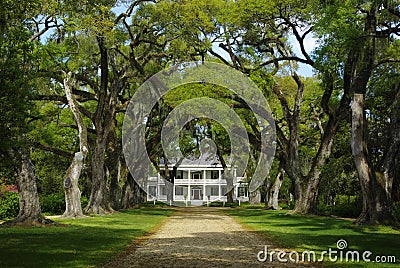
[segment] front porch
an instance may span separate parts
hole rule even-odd
[[[190,179],[186,180],[182,179],[175,179],[171,192],[172,200],[174,202],[181,202],[186,204],[189,202],[193,205],[200,205],[209,203],[215,201],[227,202],[227,197],[225,196],[228,190],[226,180],[220,178],[209,180],[204,177],[201,179]],[[149,178],[148,185],[148,192],[147,200],[152,201],[154,200],[168,202],[167,194],[167,190],[163,179],[159,176],[157,177]],[[247,183],[243,182],[243,177],[233,179],[233,199],[238,201],[239,197],[243,201],[248,201],[248,196]]]

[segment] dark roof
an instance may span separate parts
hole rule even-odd
[[[204,165],[212,166],[210,165],[219,165],[220,163],[218,156],[217,156],[213,154],[206,153],[208,154],[201,154],[199,158],[192,157],[188,158],[184,158],[180,163],[179,165],[189,165],[193,166]],[[167,164],[171,165],[176,165],[179,161],[180,160],[175,158],[168,161],[169,163]],[[160,165],[164,165],[164,160],[162,157],[160,160]]]

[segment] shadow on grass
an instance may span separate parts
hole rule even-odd
[[[287,213],[287,211],[275,211],[255,210],[235,209],[233,210],[226,210],[226,213],[234,217],[240,222],[265,235],[278,245],[283,247],[301,250],[312,250],[321,252],[330,248],[337,251],[337,240],[344,239],[347,243],[347,250],[356,250],[360,252],[370,251],[374,254],[370,258],[377,256],[395,256],[397,261],[397,266],[400,262],[400,253],[398,250],[400,247],[400,231],[384,226],[374,226],[358,227],[348,220],[328,217],[296,215]],[[361,267],[393,267],[393,266],[374,263],[368,265],[364,263]],[[350,267],[356,267],[361,264],[354,264]]]
[[[105,262],[117,254],[123,252],[132,242],[135,238],[145,234],[152,229],[168,216],[172,214],[173,210],[159,209],[150,209],[146,208],[120,212],[112,215],[85,218],[72,220],[70,219],[56,220],[69,226],[33,227],[18,227],[0,228],[0,267],[91,267]]]

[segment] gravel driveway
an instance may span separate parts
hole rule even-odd
[[[125,255],[120,257],[109,263],[106,267],[301,267],[305,265],[290,263],[280,263],[276,261],[272,263],[268,261],[263,263],[257,260],[257,253],[264,249],[264,245],[273,245],[263,237],[247,230],[230,217],[222,213],[218,208],[197,207],[195,208],[179,208],[176,213],[172,216],[154,233],[130,249]],[[270,246],[271,250],[276,249],[276,247]],[[311,267],[315,265],[306,266]]]

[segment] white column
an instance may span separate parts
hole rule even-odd
[[[206,184],[204,180],[203,185],[203,200],[205,201],[209,199],[207,199],[206,190]]]
[[[221,200],[221,171],[219,168],[218,173],[218,199]]]
[[[206,200],[207,196],[206,195],[206,170],[204,170],[203,173],[203,200]]]
[[[239,185],[238,184],[234,186],[235,194],[235,198],[237,201],[238,195],[238,191]]]
[[[190,201],[191,199],[191,189],[190,185],[191,177],[191,172],[192,171],[188,170],[188,191],[187,200]]]
[[[176,187],[174,182],[173,187],[173,199],[171,200],[175,201],[175,187]]]
[[[158,173],[156,185],[156,199],[159,200],[160,192],[159,186],[160,178],[160,173]]]

